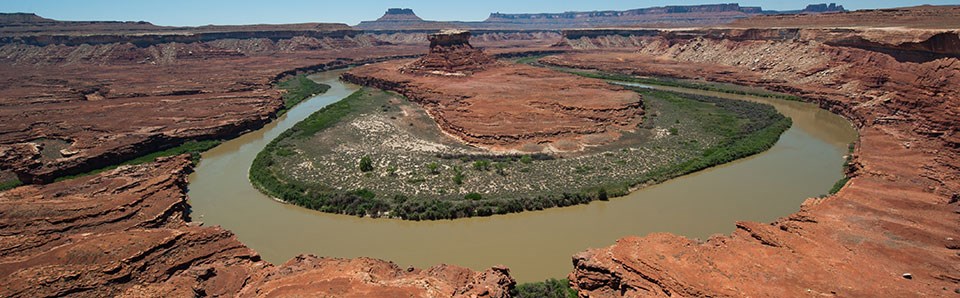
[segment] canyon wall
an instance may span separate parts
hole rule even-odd
[[[138,166],[128,166],[97,175],[40,186],[26,186],[0,193],[0,252],[0,279],[4,280],[0,297],[40,297],[71,296],[94,297],[118,296],[135,297],[199,297],[203,296],[264,297],[312,296],[341,297],[508,297],[514,282],[506,268],[496,267],[480,272],[454,266],[440,265],[426,269],[402,268],[393,263],[369,258],[341,259],[301,255],[277,267],[261,260],[257,253],[241,244],[233,234],[219,227],[202,227],[202,223],[190,221],[186,193],[190,162],[187,156],[177,156]]]
[[[564,30],[565,44],[577,49],[631,48],[644,46],[652,41],[661,40],[673,42],[703,39],[741,41],[804,42],[813,42],[842,47],[850,47],[888,54],[899,61],[924,62],[944,58],[960,58],[960,30],[952,29],[909,29],[893,30],[874,28],[707,28],[701,29],[580,29]]]
[[[750,85],[794,94],[853,121],[860,133],[847,174],[852,177],[838,194],[806,200],[798,212],[771,223],[738,222],[732,235],[718,235],[704,241],[662,233],[621,239],[609,247],[589,250],[573,256],[574,269],[569,278],[582,297],[639,296],[770,296],[783,297],[809,295],[842,296],[945,296],[960,291],[960,236],[960,178],[960,133],[960,90],[960,62],[954,51],[920,44],[936,44],[945,36],[955,36],[955,30],[824,30],[762,29],[642,32],[637,35],[623,34],[610,35],[576,32],[567,45],[588,50],[542,58],[541,63],[645,76],[667,76]],[[882,49],[848,41],[860,39],[880,44]],[[929,55],[924,59],[911,59],[918,54]]]

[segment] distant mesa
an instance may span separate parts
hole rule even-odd
[[[390,8],[384,15],[380,17],[377,21],[424,21],[416,15],[412,9],[408,8]]]
[[[23,24],[43,23],[47,23],[56,22],[53,20],[41,17],[33,13],[0,13],[0,25]]]
[[[444,21],[427,21],[420,18],[410,8],[389,8],[382,17],[374,21],[363,21],[354,28],[365,30],[438,30],[448,28],[502,30],[549,30],[579,28],[618,27],[639,27],[660,28],[725,25],[735,21],[756,16],[784,14],[814,14],[846,11],[843,6],[833,3],[812,4],[801,10],[782,11],[764,10],[760,7],[742,6],[736,3],[653,7],[627,10],[591,11],[552,13],[527,13],[511,14],[495,12],[490,14],[486,20],[478,22]]]
[[[380,22],[386,22],[407,21],[420,22],[425,21],[417,16],[412,9],[408,8],[391,8],[386,11],[386,13],[375,21]]]
[[[374,21],[363,21],[353,28],[365,30],[408,30],[412,29],[417,30],[438,30],[452,28],[462,28],[462,25],[456,25],[450,22],[426,21],[417,16],[411,8],[389,8],[384,15]]]

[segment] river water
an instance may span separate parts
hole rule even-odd
[[[807,103],[657,86],[653,88],[769,103],[781,113],[793,119],[793,125],[772,149],[760,154],[643,189],[624,197],[577,206],[480,218],[418,222],[327,214],[277,202],[263,195],[251,186],[247,178],[248,169],[257,153],[271,140],[321,107],[346,97],[359,87],[336,80],[342,71],[333,71],[311,76],[313,80],[333,86],[328,92],[305,101],[263,128],[227,142],[203,154],[203,159],[190,177],[189,194],[193,220],[208,225],[219,225],[235,233],[243,243],[259,252],[265,260],[278,265],[303,253],[334,257],[372,257],[393,261],[402,266],[428,267],[442,263],[458,265],[481,270],[497,264],[507,265],[519,283],[564,277],[572,270],[571,255],[589,248],[609,246],[623,236],[665,232],[702,239],[717,233],[731,233],[737,220],[768,222],[796,211],[804,199],[826,193],[842,175],[841,171],[848,144],[857,138],[856,132],[845,119]]]

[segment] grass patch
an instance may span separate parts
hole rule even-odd
[[[850,143],[848,146],[848,153],[845,158],[843,168],[845,176],[836,182],[829,191],[830,196],[838,192],[844,187],[851,178],[846,174],[852,172],[853,154],[855,147],[855,143]]]
[[[850,177],[844,177],[836,182],[829,191],[830,196],[831,195],[835,194],[841,190],[846,184],[850,179]]]
[[[287,92],[282,96],[284,104],[280,111],[278,111],[278,115],[281,115],[297,104],[313,96],[326,92],[331,87],[328,85],[316,83],[305,75],[301,74],[277,84],[277,87]]]
[[[577,70],[568,68],[556,67],[551,68],[580,76],[598,79],[652,85],[702,90],[706,91],[771,98],[775,98],[796,101],[802,100],[799,96],[776,92],[757,90],[751,90],[741,86],[718,83],[706,82],[697,82],[670,78],[650,77],[639,77],[622,74]]]
[[[539,282],[524,283],[516,286],[511,293],[511,297],[522,298],[576,298],[577,294],[575,290],[570,287],[567,279],[551,279]]]
[[[357,91],[344,99],[329,105],[312,114],[304,120],[296,124],[290,129],[286,131],[275,140],[281,140],[287,137],[300,138],[310,137],[320,131],[330,127],[337,123],[346,116],[356,111],[361,106],[357,104],[361,99],[363,92]]]
[[[574,205],[626,195],[633,186],[659,182],[763,151],[772,146],[791,123],[771,106],[751,102],[636,88],[644,97],[649,108],[656,108],[658,115],[649,121],[656,127],[636,133],[649,135],[675,127],[674,135],[656,139],[637,138],[622,147],[609,147],[580,159],[568,159],[537,155],[496,156],[450,152],[420,153],[393,150],[377,141],[388,136],[422,137],[427,135],[404,135],[408,122],[418,118],[413,114],[399,120],[396,98],[380,91],[365,88],[342,100],[323,108],[283,133],[258,154],[250,170],[251,183],[265,194],[296,205],[325,212],[376,217],[385,216],[410,220],[437,220],[511,213]],[[360,174],[357,170],[357,160],[367,155],[385,166]],[[370,135],[356,132],[357,123],[384,125],[372,131],[390,135]],[[364,192],[343,188],[331,175],[341,179],[347,174],[354,188]],[[350,154],[339,153],[326,148],[326,143],[353,148]],[[301,167],[307,161],[318,169]],[[657,164],[645,163],[649,159]]]
[[[13,178],[2,182],[0,182],[0,191],[4,191],[12,189],[19,186],[23,185],[23,184],[18,178],[14,177]]]
[[[192,162],[195,163],[199,161],[201,153],[219,145],[223,141],[215,140],[207,140],[205,141],[189,141],[179,146],[164,150],[151,153],[113,165],[74,175],[60,177],[55,179],[55,181],[61,181],[95,174],[114,169],[124,165],[133,165],[142,164],[154,161],[156,158],[161,157],[173,156],[183,154],[190,154]]]
[[[544,57],[549,56],[549,54],[546,54],[542,55],[534,55],[522,57],[515,60],[515,63],[531,65],[537,63],[539,59],[540,59]]]

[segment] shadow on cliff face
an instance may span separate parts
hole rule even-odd
[[[944,58],[960,58],[960,34],[952,32],[944,32],[932,36],[924,41],[918,42],[906,42],[895,45],[882,44],[877,42],[870,41],[858,36],[854,38],[832,42],[828,42],[829,45],[853,47],[871,51],[883,53],[891,56],[899,62],[924,63]]]

